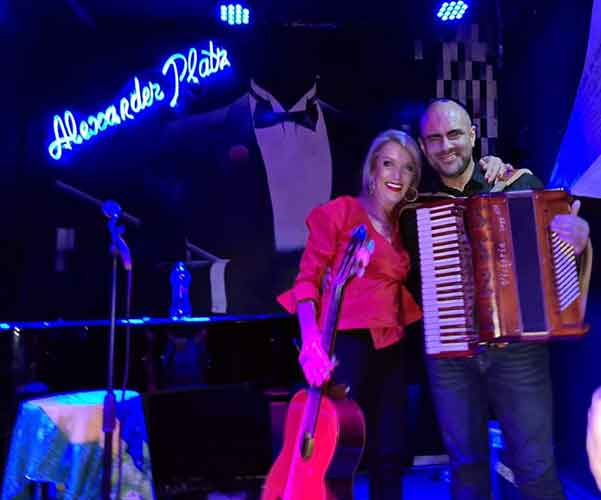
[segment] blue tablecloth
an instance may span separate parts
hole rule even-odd
[[[30,481],[49,482],[55,485],[58,499],[99,500],[102,496],[102,472],[104,441],[102,429],[102,410],[105,390],[65,394],[22,402],[14,429],[3,484],[1,500],[32,498]],[[154,498],[152,483],[151,463],[141,397],[135,391],[126,391],[124,400],[120,400],[122,395],[119,390],[116,394],[117,400],[117,422],[113,438],[113,468],[112,472],[113,494],[115,498],[119,468],[119,445],[122,445],[120,498],[127,500],[149,500]]]

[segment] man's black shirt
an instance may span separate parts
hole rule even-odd
[[[476,194],[489,192],[492,188],[494,184],[486,181],[484,176],[485,172],[479,165],[475,165],[472,176],[462,191],[446,186],[439,177],[434,182],[434,187],[433,192],[445,193],[454,197],[464,197]],[[541,181],[536,177],[530,174],[524,174],[506,188],[505,191],[510,191],[530,189],[540,189],[544,187]]]

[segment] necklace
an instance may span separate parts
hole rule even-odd
[[[381,234],[387,241],[392,242],[392,230],[390,222],[386,219],[383,219],[372,212],[368,211],[367,214],[373,226],[379,234]]]
[[[376,231],[390,243],[392,244],[392,225],[389,219],[385,214],[383,218],[382,215],[373,210],[371,200],[361,199],[361,203],[372,225]]]

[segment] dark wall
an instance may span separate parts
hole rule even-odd
[[[0,93],[3,97],[3,101],[0,124],[0,150],[1,154],[0,197],[1,228],[0,233],[0,311],[0,317],[6,317],[15,310],[16,294],[20,254],[16,236],[19,226],[17,220],[20,209],[17,193],[17,166],[21,135],[23,128],[18,110],[21,102],[21,95],[18,90],[23,70],[23,48],[3,51],[3,78],[0,78]],[[10,360],[12,339],[6,334],[0,337],[0,357],[3,361],[0,365],[0,401],[0,462],[7,442],[6,433],[10,395],[12,381]],[[0,47],[22,47],[14,17],[7,1],[0,1]]]
[[[3,97],[2,116],[0,123],[0,149],[2,156],[0,183],[0,211],[3,215],[0,236],[0,269],[0,281],[4,284],[0,289],[0,315],[5,316],[14,309],[17,276],[13,269],[20,257],[15,240],[19,225],[17,221],[20,208],[16,189],[18,174],[17,164],[19,155],[22,150],[23,126],[19,109],[24,100],[18,86],[22,80],[24,71],[24,57],[26,46],[18,30],[12,6],[6,0],[0,4],[0,43],[2,47],[11,47],[15,50],[3,50],[3,76],[0,80],[0,93]]]
[[[592,5],[592,0],[571,2],[532,0],[525,2],[502,2],[503,36],[504,55],[499,73],[499,119],[500,151],[518,166],[531,169],[546,183],[550,175],[568,122],[578,86],[585,58]]]

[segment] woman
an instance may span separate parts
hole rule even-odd
[[[410,136],[401,131],[389,130],[378,135],[372,143],[363,166],[362,189],[358,197],[342,196],[316,208],[308,215],[309,236],[293,288],[277,298],[286,309],[298,315],[302,338],[302,348],[299,359],[307,381],[317,387],[329,379],[334,366],[321,345],[320,334],[330,290],[321,286],[328,269],[337,270],[354,227],[365,223],[368,239],[374,239],[375,249],[363,276],[354,278],[346,286],[340,312],[335,350],[338,361],[335,381],[349,386],[351,397],[358,402],[366,418],[367,443],[366,451],[369,468],[371,498],[381,500],[401,498],[401,469],[406,456],[405,408],[406,396],[403,356],[405,326],[421,318],[421,312],[403,284],[409,270],[409,258],[398,237],[395,215],[402,205],[416,199],[421,172],[421,160],[418,146]]]

